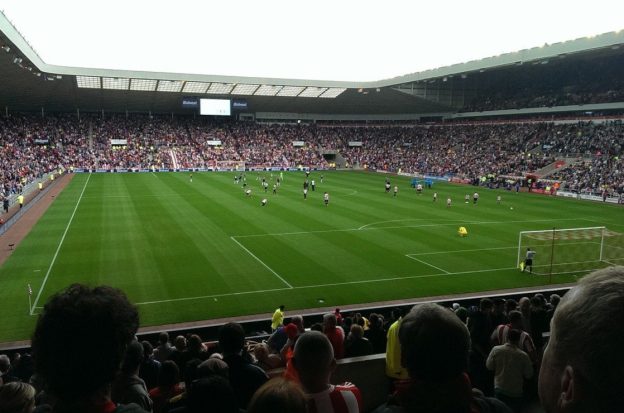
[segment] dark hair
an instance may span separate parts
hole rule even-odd
[[[32,340],[33,357],[36,363],[36,372],[46,381],[49,391],[62,400],[74,400],[88,397],[113,380],[118,370],[128,345],[133,339],[139,324],[138,312],[121,290],[106,286],[91,288],[84,285],[75,284],[51,297],[45,305],[36,325]]]
[[[149,341],[145,340],[141,342],[142,347],[143,345],[143,350],[144,358],[147,358],[153,354],[153,347],[151,343]]]
[[[507,338],[508,342],[515,344],[519,343],[519,341],[521,336],[521,332],[519,330],[515,329],[511,329],[508,333]]]
[[[509,322],[513,324],[516,323],[521,323],[522,321],[522,317],[523,317],[521,312],[516,310],[512,310],[514,311],[509,312],[508,316],[509,318]]]
[[[158,376],[158,386],[163,387],[170,387],[180,382],[180,378],[179,369],[176,363],[170,360],[167,360],[162,363]]]
[[[482,298],[480,301],[480,306],[479,306],[481,310],[486,310],[491,309],[494,307],[494,303],[491,299],[487,298]]]
[[[193,413],[203,413],[208,411],[218,413],[238,413],[238,405],[235,393],[227,379],[217,375],[197,380],[192,383],[188,396],[188,412]]]
[[[244,345],[245,336],[244,331],[241,325],[237,323],[231,322],[221,327],[219,334],[219,345],[222,352],[230,354],[236,353],[243,349]]]
[[[126,350],[123,362],[121,367],[121,371],[127,374],[131,374],[135,372],[139,367],[143,361],[144,357],[143,347],[142,344],[137,341],[132,341],[128,346]]]
[[[169,334],[166,332],[162,332],[159,334],[159,338],[158,340],[160,344],[164,344],[168,342],[169,340]]]
[[[249,413],[272,413],[276,412],[297,413],[306,413],[306,397],[300,386],[293,382],[282,378],[274,378],[261,386],[255,393],[246,412]]]
[[[202,341],[199,335],[195,334],[194,334],[189,337],[187,346],[189,351],[194,354],[201,352],[202,348]]]
[[[399,339],[401,344],[402,362],[412,378],[427,381],[439,382],[453,378],[467,370],[470,339],[467,327],[451,312],[436,304],[423,304],[416,306],[404,317],[399,330]]]

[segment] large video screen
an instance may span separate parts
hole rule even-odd
[[[200,115],[231,116],[231,107],[230,100],[226,99],[200,99]]]

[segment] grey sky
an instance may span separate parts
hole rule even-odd
[[[377,80],[571,39],[624,29],[624,1],[595,0],[591,2],[551,0],[527,0],[520,2],[497,0],[378,1],[362,0],[298,0],[162,1],[109,0],[100,2],[72,0],[39,1],[19,0],[0,0],[0,7],[46,63],[69,66],[243,76],[359,81]]]

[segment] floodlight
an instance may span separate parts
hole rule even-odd
[[[323,98],[335,98],[341,94],[345,91],[346,91],[346,88],[329,88],[318,97]],[[377,92],[381,91],[379,90],[381,89],[377,88]]]
[[[306,87],[300,86],[284,86],[277,94],[277,96],[292,97],[294,97],[300,94],[305,88]]]
[[[255,84],[237,84],[231,92],[232,95],[253,95],[256,90],[257,88],[258,90],[259,85]]]
[[[130,79],[126,78],[117,78],[103,77],[102,80],[102,85],[103,89],[126,90],[128,90],[130,82]]]
[[[315,98],[317,97],[327,90],[329,88],[311,87],[307,87],[304,91],[299,94],[298,97],[310,97]]]
[[[77,86],[80,88],[92,88],[99,89],[101,86],[101,82],[100,77],[94,76],[76,76]],[[46,80],[54,80],[54,77],[50,76],[46,76]]]
[[[206,92],[206,93],[211,94],[228,94],[231,92],[235,85],[231,83],[212,83]]]
[[[157,80],[149,79],[130,79],[130,90],[139,91],[155,91],[157,84]]]
[[[201,82],[185,82],[183,89],[183,92],[188,93],[198,93],[202,94],[205,93],[210,84],[211,83]]]
[[[268,85],[261,85],[258,89],[254,94],[256,96],[274,96],[281,90],[282,86]]]
[[[157,91],[162,92],[180,92],[182,88],[183,84],[183,81],[178,81],[160,80],[158,83]]]

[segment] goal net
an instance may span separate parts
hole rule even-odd
[[[624,265],[624,235],[604,227],[588,227],[586,228],[558,229],[534,231],[523,231],[519,233],[517,260],[516,264],[520,269],[527,256],[527,252],[529,248],[534,251],[533,264],[533,273],[540,275],[565,274],[580,273],[615,265]]]
[[[217,161],[216,163],[216,167],[220,170],[241,171],[245,171],[246,166],[244,161],[240,161],[231,160],[227,161]]]

